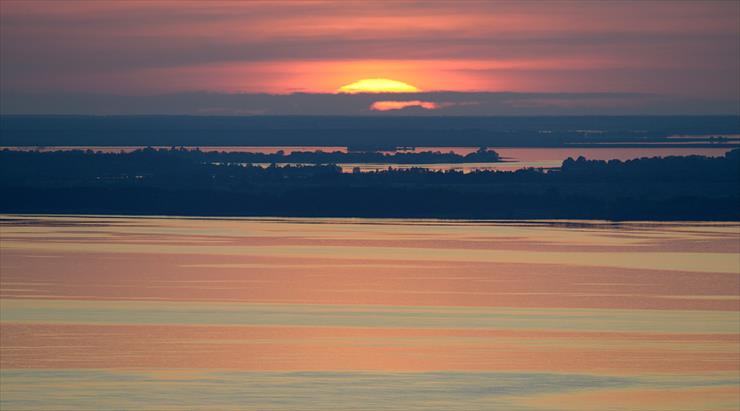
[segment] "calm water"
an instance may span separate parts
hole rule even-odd
[[[432,164],[426,165],[392,164],[340,164],[344,172],[351,172],[356,166],[362,171],[373,171],[385,169],[389,167],[404,169],[415,167],[421,167],[432,170],[459,170],[465,172],[477,170],[497,170],[512,171],[525,168],[559,168],[564,160],[570,157],[575,158],[581,156],[594,160],[605,160],[618,159],[624,161],[644,157],[701,155],[708,156],[722,156],[731,149],[724,148],[686,148],[682,147],[660,148],[608,148],[491,148],[500,154],[504,161],[499,163]],[[474,148],[436,148],[432,150],[447,151],[453,151],[463,155],[478,149]]]
[[[735,410],[740,406],[740,223],[727,223],[483,222],[335,219],[212,219],[4,216],[0,230],[0,410],[199,410],[203,409],[318,410]]]
[[[344,172],[351,172],[358,167],[362,172],[381,170],[391,167],[398,169],[421,167],[432,170],[459,170],[465,172],[476,170],[504,170],[508,171],[526,168],[558,168],[567,157],[575,158],[582,156],[594,160],[605,160],[618,159],[622,161],[644,157],[698,155],[711,156],[722,156],[732,149],[726,148],[659,147],[625,148],[604,147],[598,148],[510,148],[490,147],[502,156],[505,162],[495,163],[475,163],[429,164],[421,165],[384,163],[360,164],[346,163],[338,164]],[[222,146],[224,147],[201,147],[201,151],[256,152],[270,154],[283,150],[286,154],[296,151],[333,151],[347,152],[346,147],[327,147],[309,146],[273,147]],[[29,151],[34,150],[46,151],[65,150],[85,150],[90,149],[109,153],[128,152],[144,148],[143,146],[114,147],[110,146],[66,146],[64,147],[0,147],[9,149]],[[478,147],[415,147],[414,152],[430,151],[451,152],[463,155],[476,151]],[[270,164],[255,164],[266,167]]]

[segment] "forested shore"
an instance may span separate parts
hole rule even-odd
[[[740,150],[734,150],[721,157],[688,156],[684,157],[646,158],[627,161],[594,161],[583,158],[565,160],[559,170],[478,171],[469,173],[454,171],[433,171],[421,168],[345,174],[335,165],[263,167],[227,162],[210,162],[183,150],[146,150],[130,153],[109,154],[88,152],[21,152],[5,150],[0,153],[0,188],[3,194],[0,211],[7,213],[65,213],[233,216],[281,216],[520,219],[699,220],[740,220]]]

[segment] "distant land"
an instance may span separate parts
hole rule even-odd
[[[595,147],[605,145],[612,147],[642,147],[650,144],[665,147],[740,147],[740,116],[528,116],[493,117],[309,116],[30,116],[0,116],[0,146],[276,146],[413,147],[417,146],[450,147],[457,146],[480,147]]]
[[[584,158],[566,159],[559,170],[524,169],[515,171],[475,171],[468,174],[456,171],[434,171],[418,168],[361,173],[343,173],[337,165],[266,167],[208,161],[209,156],[218,157],[220,153],[198,154],[185,150],[147,150],[124,153],[97,153],[90,151],[0,151],[0,191],[3,195],[0,213],[105,214],[223,216],[383,217],[390,218],[533,219],[680,220],[740,221],[740,149],[733,150],[721,157],[687,156],[628,160],[592,161]]]

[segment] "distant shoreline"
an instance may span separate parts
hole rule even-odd
[[[1,115],[0,120],[0,146],[256,146],[316,146],[447,147],[459,146],[476,147],[590,147],[594,145],[611,144],[623,147],[657,143],[684,146],[688,144],[714,147],[721,145],[740,146],[740,131],[740,116],[727,115],[709,116],[478,116],[452,117],[376,116],[77,116],[25,116]]]
[[[8,213],[0,212],[0,225],[7,222],[13,222],[20,218],[68,218],[91,219],[99,218],[114,219],[126,219],[130,218],[145,219],[153,219],[213,220],[226,221],[232,220],[243,221],[302,221],[313,222],[313,220],[366,221],[370,224],[382,224],[386,222],[425,223],[448,222],[455,224],[485,224],[538,225],[571,226],[584,225],[593,226],[622,224],[635,225],[647,225],[654,224],[663,225],[700,223],[721,226],[726,224],[731,226],[740,225],[740,220],[616,220],[594,219],[499,219],[451,218],[417,218],[409,217],[399,218],[377,217],[320,217],[270,216],[209,215],[121,214],[86,214],[64,213]]]
[[[552,146],[534,146],[506,145],[491,147],[492,149],[499,148],[561,148],[565,149],[570,148],[606,149],[619,148],[643,148],[647,149],[664,148],[724,148],[729,149],[740,148],[740,142],[710,143],[652,142],[644,143],[593,143],[571,144]],[[54,149],[92,149],[94,152],[96,148],[145,148],[149,147],[156,148],[162,148],[183,147],[187,149],[215,149],[224,147],[237,148],[291,148],[297,146],[291,145],[238,145],[230,146],[201,144],[193,145],[139,145],[135,146],[129,145],[79,145],[81,146],[57,144],[58,145],[0,145],[0,150],[7,149],[21,149],[25,151],[39,150],[50,151]],[[458,148],[462,146],[455,144],[435,146],[435,148]],[[326,148],[330,149],[338,146],[331,145],[314,145],[303,147]],[[465,146],[470,149],[475,146]]]

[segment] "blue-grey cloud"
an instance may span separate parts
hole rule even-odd
[[[736,100],[700,100],[639,93],[525,93],[503,92],[462,92],[440,91],[438,92],[358,94],[297,93],[289,94],[212,93],[200,92],[136,96],[66,93],[37,94],[5,92],[0,96],[0,113],[6,114],[132,115],[136,114],[147,115],[161,114],[172,115],[329,115],[513,115],[650,114],[738,114],[740,103]],[[380,112],[371,109],[372,104],[379,101],[416,101],[434,102],[438,109],[425,109],[418,107]]]

